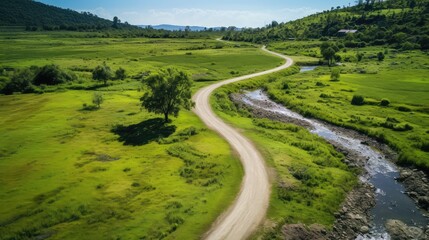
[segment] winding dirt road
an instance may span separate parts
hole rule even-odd
[[[276,68],[269,70],[227,80],[211,85],[200,90],[192,97],[196,104],[194,111],[210,129],[213,129],[226,139],[235,151],[239,154],[244,170],[244,177],[239,194],[231,207],[218,218],[211,228],[209,232],[205,235],[205,239],[210,240],[230,239],[233,240],[246,239],[253,233],[264,218],[269,204],[270,188],[270,184],[268,175],[264,160],[252,143],[237,130],[223,122],[212,110],[209,102],[211,93],[218,88],[224,85],[280,71],[290,67],[293,63],[292,59],[283,55],[267,50],[264,45],[261,50],[277,56],[286,60],[285,64]]]

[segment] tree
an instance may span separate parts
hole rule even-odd
[[[169,115],[172,114],[177,117],[181,106],[189,110],[194,104],[191,99],[191,92],[192,82],[186,73],[173,69],[170,68],[161,70],[158,74],[150,75],[144,83],[148,89],[148,90],[140,100],[142,101],[142,106],[150,112],[160,114],[164,114],[165,123],[169,121]]]
[[[93,79],[99,81],[103,81],[105,86],[106,84],[107,86],[107,80],[111,78],[112,76],[111,69],[105,64],[98,66],[94,69],[92,73],[93,77]]]
[[[332,65],[334,59],[336,54],[339,50],[337,46],[334,44],[329,42],[325,42],[323,43],[322,44],[320,48],[321,52],[321,53],[324,59],[328,61],[328,65]]]
[[[124,69],[120,67],[117,71],[116,69],[115,76],[115,78],[120,80],[124,80],[126,77],[126,73],[125,69]]]
[[[116,16],[113,18],[113,23],[112,27],[114,28],[118,28],[119,26],[118,25],[120,22],[119,18]]]
[[[104,101],[103,95],[101,93],[95,92],[93,96],[92,102],[98,107],[96,108],[100,108],[100,106]]]

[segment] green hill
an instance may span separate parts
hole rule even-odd
[[[28,30],[31,29],[36,30],[37,28],[47,30],[78,30],[111,28],[114,24],[113,22],[96,16],[96,15],[86,12],[81,13],[68,9],[64,9],[48,5],[38,2],[30,0],[0,0],[0,26],[4,27],[7,26],[26,26]],[[118,24],[117,27],[131,27],[125,24]]]
[[[359,47],[369,45],[382,45],[389,44],[395,47],[412,49],[416,48],[429,49],[429,0],[394,0],[382,1],[368,0],[364,1],[360,0],[356,6],[344,8],[339,7],[303,18],[298,20],[279,24],[275,22],[263,28],[251,29],[244,29],[240,32],[229,32],[223,37],[227,40],[244,41],[259,43],[274,41],[293,39],[315,39],[339,36],[338,33],[340,29],[354,29],[359,32],[345,35],[345,44],[349,47]]]

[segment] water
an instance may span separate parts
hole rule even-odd
[[[395,219],[400,220],[410,226],[424,227],[429,223],[429,219],[425,217],[414,201],[405,194],[405,189],[403,185],[395,180],[399,176],[399,172],[395,165],[390,162],[379,152],[366,145],[362,144],[360,140],[348,136],[340,132],[336,132],[327,124],[311,119],[306,118],[270,100],[266,94],[261,90],[245,93],[244,102],[251,106],[273,112],[308,123],[311,132],[320,136],[325,139],[335,143],[351,151],[354,151],[368,159],[365,167],[368,172],[369,177],[361,177],[361,181],[370,182],[376,189],[376,205],[371,211],[373,218],[373,227],[368,235],[357,237],[361,240],[368,239],[391,239],[384,227],[386,220],[391,219]],[[256,104],[251,100],[263,101],[269,103],[262,106]]]
[[[315,70],[317,67],[318,66],[301,66],[300,69],[301,74],[302,72],[306,72]]]

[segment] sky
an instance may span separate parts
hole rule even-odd
[[[131,24],[138,25],[152,25],[167,24],[211,27],[226,26],[249,27],[262,27],[274,20],[280,22],[285,22],[304,17],[310,14],[323,11],[338,6],[347,6],[354,3],[354,0],[332,0],[328,1],[316,0],[209,0],[120,0],[37,0],[40,2],[64,8],[72,9],[80,12],[87,11],[95,14],[102,18],[111,19],[117,15],[123,22],[127,21]]]

